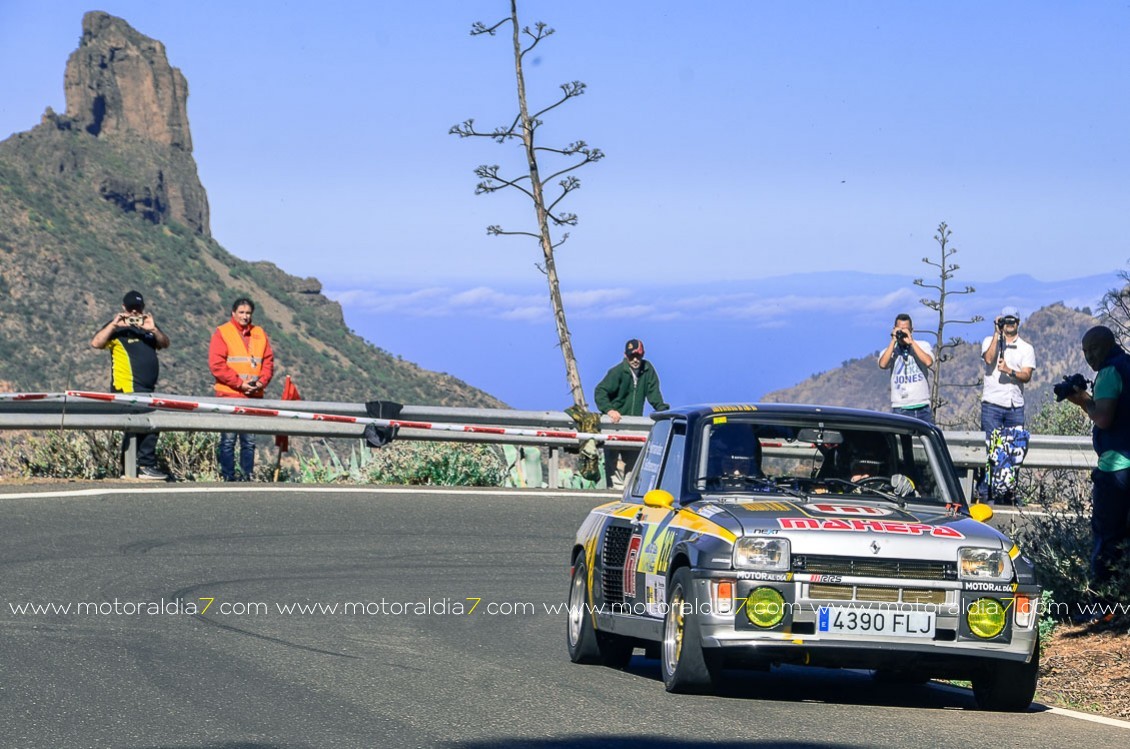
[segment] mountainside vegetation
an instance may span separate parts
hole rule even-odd
[[[356,402],[374,399],[447,405],[500,406],[501,402],[455,378],[422,369],[368,343],[347,328],[340,305],[322,295],[317,279],[293,277],[269,262],[246,262],[222,247],[209,235],[207,198],[197,177],[185,111],[187,86],[181,73],[167,64],[163,46],[106,13],[91,12],[83,20],[83,39],[66,67],[67,114],[46,111],[39,126],[0,142],[0,391],[55,391],[67,388],[109,389],[109,356],[88,346],[92,335],[119,310],[123,294],[132,288],[142,292],[157,324],[171,337],[171,347],[161,353],[160,392],[209,395],[212,382],[206,360],[211,331],[228,319],[232,300],[245,295],[257,303],[256,320],[270,335],[276,354],[276,378],[266,396],[279,398],[283,374],[291,374],[306,399]]]

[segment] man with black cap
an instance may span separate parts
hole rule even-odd
[[[613,423],[618,423],[622,416],[642,416],[645,399],[656,410],[666,410],[670,407],[663,399],[660,389],[659,377],[651,363],[644,359],[644,345],[639,339],[629,339],[625,345],[624,360],[610,369],[595,389],[595,402],[601,413],[608,415]],[[638,453],[633,451],[621,453],[616,449],[605,448],[606,469],[611,487],[614,474],[619,478],[630,473]],[[625,463],[622,475],[618,468],[618,457]]]
[[[110,389],[114,393],[153,393],[159,376],[158,350],[170,346],[169,337],[158,328],[151,313],[145,311],[145,300],[138,291],[130,291],[123,297],[121,310],[95,334],[91,341],[91,347],[110,350],[112,363]],[[167,475],[158,469],[156,454],[158,432],[124,434],[121,451],[124,456],[132,439],[137,439],[138,479],[167,480]]]

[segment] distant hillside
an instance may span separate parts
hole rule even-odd
[[[1020,335],[1034,346],[1038,366],[1031,382],[1025,386],[1025,401],[1033,409],[1053,398],[1052,386],[1065,376],[1079,371],[1090,379],[1093,375],[1082,356],[1079,343],[1083,333],[1099,321],[1091,315],[1056,303],[1040,309],[1021,322]],[[865,356],[848,361],[840,368],[820,373],[793,387],[774,391],[764,397],[765,402],[798,402],[889,410],[889,370],[880,370],[877,365],[879,350]],[[979,429],[983,364],[980,359],[981,339],[990,332],[990,323],[974,326],[978,334],[965,336],[976,341],[959,346],[942,368],[942,396],[949,403],[942,408],[937,420],[943,426],[960,429]],[[933,337],[916,327],[916,336],[933,343]],[[954,326],[955,330],[972,326]]]
[[[164,392],[206,394],[212,389],[207,366],[208,341],[214,328],[227,320],[232,300],[245,294],[257,303],[256,321],[268,331],[276,351],[277,377],[266,396],[279,397],[283,373],[293,376],[306,399],[352,401],[386,398],[408,403],[498,406],[500,401],[452,377],[424,370],[366,342],[346,328],[340,306],[322,295],[319,281],[291,276],[269,262],[246,262],[222,248],[210,235],[207,197],[198,180],[186,113],[187,84],[180,72],[168,64],[163,46],[106,13],[92,12],[83,17],[83,39],[66,68],[67,114],[46,111],[39,126],[0,142],[0,391],[109,387],[109,355],[89,348],[89,339],[120,307],[122,295],[131,288],[142,291],[159,326],[171,337],[172,347],[161,354],[162,376],[159,388]]]

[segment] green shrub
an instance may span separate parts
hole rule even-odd
[[[1081,612],[1081,608],[1098,600],[1121,601],[1130,587],[1130,555],[1120,569],[1116,569],[1109,584],[1100,589],[1093,584],[1090,566],[1093,538],[1090,523],[1092,511],[1090,471],[1066,470],[1026,470],[1020,474],[1020,489],[1018,493],[1024,503],[1019,521],[1014,521],[1008,532],[1029,559],[1033,559],[1039,583],[1053,598],[1057,605],[1046,610],[1061,619]]]
[[[1046,612],[1055,612],[1057,607],[1053,594],[1049,591],[1043,590],[1040,604],[1041,608],[1040,611],[1046,613],[1040,620],[1038,626],[1038,640],[1042,651],[1049,643],[1059,620]]]
[[[26,478],[33,477],[88,480],[119,477],[121,473],[120,455],[121,435],[113,432],[60,431],[31,435],[20,441],[6,441],[0,461],[3,473]]]
[[[371,453],[369,466],[365,472],[369,482],[377,484],[431,485],[448,486],[501,486],[507,474],[507,468],[497,449],[491,446],[476,443],[410,442],[395,442]]]
[[[1053,627],[1056,617],[1063,618],[1092,600],[1089,563],[1092,539],[1089,521],[1091,506],[1089,471],[1073,469],[1024,469],[1019,472],[1016,494],[1022,505],[1020,520],[1012,523],[1009,534],[1035,565],[1038,580],[1045,591],[1045,604],[1053,600],[1056,605],[1047,606],[1044,621]],[[1068,402],[1045,402],[1030,420],[1027,426],[1033,434],[1089,435],[1090,422],[1079,408]]]
[[[485,445],[437,442],[398,441],[373,451],[360,441],[350,448],[348,459],[343,460],[324,439],[320,444],[310,443],[308,457],[299,453],[298,480],[304,483],[325,483],[346,482],[367,484],[431,485],[442,486],[501,486],[507,474],[507,468],[497,448]]]
[[[219,438],[217,433],[188,432],[168,432],[161,434],[157,447],[158,464],[179,480],[196,481],[217,481],[220,477],[217,456]]]

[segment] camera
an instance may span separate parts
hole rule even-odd
[[[896,333],[896,339],[899,344],[905,344],[908,338],[908,336],[906,332],[902,330],[898,330]]]
[[[142,327],[144,323],[144,315],[140,313],[132,313],[126,319],[126,324],[135,327]]]
[[[1063,400],[1077,392],[1082,392],[1087,390],[1092,383],[1081,374],[1077,373],[1069,376],[1064,376],[1062,381],[1053,385],[1053,391],[1057,402]]]

